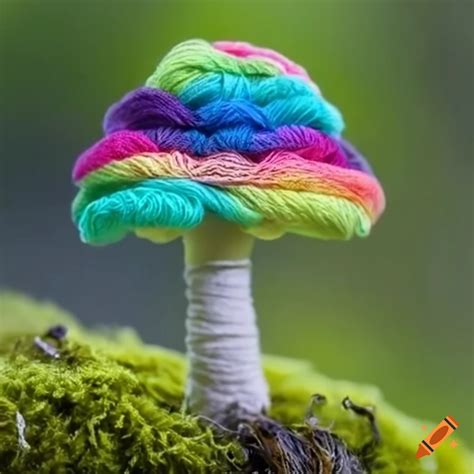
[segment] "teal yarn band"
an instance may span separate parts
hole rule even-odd
[[[119,241],[129,233],[138,228],[172,228],[185,230],[198,226],[208,212],[216,214],[226,220],[248,227],[260,224],[261,217],[258,213],[243,206],[239,200],[221,189],[185,179],[162,179],[160,180],[147,180],[114,192],[106,193],[81,209],[77,209],[74,216],[82,240],[87,243],[101,245]]]
[[[269,123],[273,127],[284,125],[305,125],[332,135],[339,136],[344,128],[344,122],[340,111],[300,79],[287,76],[278,76],[256,80],[224,73],[212,73],[198,78],[186,86],[177,96],[184,105],[194,110],[223,106],[229,107],[229,103],[246,103],[248,108],[263,113]]]
[[[211,213],[222,219],[235,223],[248,232],[262,238],[273,238],[287,232],[327,239],[348,239],[356,235],[364,238],[370,231],[371,221],[363,207],[346,199],[300,191],[262,189],[251,186],[238,186],[223,188],[185,179],[168,178],[164,179],[149,179],[132,184],[125,188],[118,186],[97,187],[94,194],[79,194],[73,205],[73,216],[83,241],[92,244],[101,245],[116,242],[139,229],[151,229],[155,228],[174,229],[178,234],[201,224],[206,214]]]

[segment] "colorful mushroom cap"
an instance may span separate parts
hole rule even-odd
[[[328,239],[347,239],[355,235],[366,236],[384,208],[384,194],[368,163],[351,145],[342,139],[343,121],[340,112],[323,98],[318,88],[303,68],[276,52],[245,43],[219,42],[211,44],[201,40],[191,40],[178,45],[167,54],[144,86],[132,91],[108,109],[104,121],[105,137],[77,158],[72,177],[80,189],[73,203],[73,218],[84,241],[93,244],[106,244],[120,240],[129,233],[156,240],[163,240],[163,235],[175,237],[200,224],[208,213],[214,214],[261,238],[273,238],[288,232]]]

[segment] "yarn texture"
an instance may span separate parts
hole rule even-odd
[[[245,458],[244,451],[235,440],[224,438],[198,417],[184,414],[180,408],[184,393],[185,361],[182,355],[160,347],[144,344],[132,329],[121,328],[93,331],[85,329],[72,316],[51,303],[41,303],[17,294],[0,292],[0,472],[11,474],[74,472],[110,473],[114,472],[201,473],[240,472]],[[315,390],[327,396],[328,404],[317,413],[321,426],[329,426],[352,447],[363,445],[370,435],[366,421],[340,408],[340,402],[347,395],[359,403],[374,405],[384,442],[376,452],[371,466],[373,474],[389,474],[395,472],[419,474],[464,474],[471,471],[472,455],[462,443],[455,449],[443,445],[433,456],[418,460],[413,456],[419,440],[423,438],[422,424],[428,422],[411,418],[389,405],[375,387],[331,379],[317,372],[307,362],[267,356],[264,360],[265,375],[269,382],[272,402],[271,417],[296,428],[302,424],[309,398]],[[43,335],[51,326],[61,324],[69,329],[68,336],[57,359],[52,358],[34,346],[34,338]],[[24,420],[23,443],[19,435],[21,424],[17,422],[17,412]]]
[[[153,240],[159,228],[176,236],[201,224],[208,213],[237,224],[245,231],[261,238],[276,238],[288,232],[326,239],[348,239],[354,236],[365,237],[384,210],[385,200],[383,191],[367,162],[355,148],[341,138],[343,122],[340,112],[326,100],[304,69],[279,53],[245,43],[221,42],[211,44],[201,40],[190,40],[177,45],[162,60],[144,86],[132,91],[108,109],[104,119],[105,137],[79,157],[73,171],[73,179],[80,189],[73,203],[73,218],[84,241],[94,244],[107,244],[121,239],[130,233]]]
[[[258,330],[251,289],[251,260],[239,261],[215,261],[203,265],[187,266],[185,270],[186,292],[189,301],[186,324],[186,342],[190,364],[186,393],[186,404],[193,413],[199,413],[218,421],[235,400],[238,392],[240,408],[251,413],[259,413],[269,407],[268,387],[262,371]]]

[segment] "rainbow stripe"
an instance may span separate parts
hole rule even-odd
[[[119,240],[131,232],[150,238],[154,229],[170,230],[177,235],[200,224],[208,212],[240,225],[247,232],[263,238],[273,238],[287,232],[331,239],[347,239],[354,235],[365,236],[384,210],[384,193],[365,159],[349,144],[338,137],[343,125],[339,112],[324,100],[304,69],[275,52],[243,43],[218,42],[214,45],[196,40],[179,44],[161,62],[145,86],[131,92],[109,109],[104,120],[106,137],[80,156],[73,170],[73,177],[80,190],[73,203],[73,218],[85,242],[104,244]]]

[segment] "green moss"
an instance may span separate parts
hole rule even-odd
[[[181,413],[185,362],[181,354],[153,346],[145,345],[131,329],[88,331],[78,324],[72,316],[50,304],[41,304],[14,294],[2,294],[0,298],[0,473],[41,473],[86,472],[90,473],[147,472],[237,472],[245,457],[239,445],[214,434],[194,417]],[[461,445],[454,450],[445,443],[431,456],[417,461],[414,454],[423,435],[420,421],[412,419],[394,409],[385,402],[376,388],[332,380],[316,372],[305,362],[269,357],[265,361],[266,373],[271,386],[273,406],[271,415],[289,425],[301,424],[310,395],[315,392],[326,394],[329,402],[318,414],[322,424],[328,426],[333,422],[333,428],[352,448],[362,445],[370,435],[367,423],[341,408],[340,401],[348,394],[355,403],[375,405],[384,443],[377,453],[374,473],[468,473],[472,456]],[[33,336],[42,334],[51,324],[66,324],[70,330],[68,341],[61,351],[61,357],[56,360],[42,353],[33,343]],[[22,413],[26,423],[25,437],[31,448],[19,448],[16,412]]]

